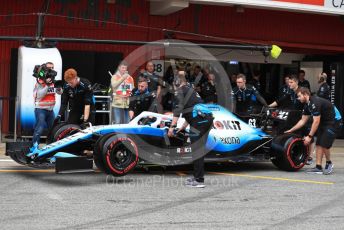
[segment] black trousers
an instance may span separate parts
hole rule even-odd
[[[204,182],[204,158],[207,153],[205,147],[209,133],[213,123],[213,116],[211,115],[207,115],[204,117],[198,116],[193,119],[190,123],[190,135],[191,145],[193,153],[193,175],[195,179],[199,182]]]
[[[71,110],[68,116],[68,120],[67,122],[71,124],[78,124],[78,125],[82,124],[82,120],[80,119],[83,114],[83,111],[75,111]],[[91,109],[90,114],[88,120],[89,123],[90,121],[93,125],[95,121],[95,111],[92,111]]]

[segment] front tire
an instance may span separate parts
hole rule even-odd
[[[302,138],[293,134],[284,134],[274,138],[271,145],[272,157],[271,162],[278,168],[282,170],[289,171],[297,171],[304,166],[309,154],[308,151],[308,147],[304,145]]]
[[[74,134],[79,132],[81,128],[80,127],[79,125],[66,123],[63,123],[59,124],[53,128],[51,134],[48,138],[47,143],[49,144],[61,140]],[[85,155],[85,150],[92,150],[92,142],[90,141],[77,141],[76,143],[67,146],[62,149],[58,150],[60,151],[69,152],[78,155],[82,156]]]
[[[79,125],[66,123],[61,123],[53,127],[53,128],[50,134],[47,139],[47,143],[49,144],[55,142],[64,138],[72,135],[79,131],[81,128]]]
[[[104,163],[102,155],[103,155],[102,152],[104,149],[103,147],[108,138],[114,135],[115,134],[111,133],[100,137],[96,142],[94,146],[93,153],[93,159],[95,164],[98,169],[104,172],[105,172],[105,163]]]
[[[108,136],[101,147],[102,158],[104,165],[104,171],[109,174],[116,176],[124,176],[136,167],[139,158],[138,148],[133,138],[127,135],[119,134],[113,134]]]

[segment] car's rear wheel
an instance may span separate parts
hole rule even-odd
[[[138,152],[138,148],[133,138],[127,135],[119,134],[113,134],[106,138],[106,139],[101,147],[102,148],[101,152],[104,165],[104,171],[109,174],[116,176],[123,176],[130,172],[130,171],[134,169],[137,164],[139,157]]]
[[[274,138],[272,142],[271,148],[272,152],[272,157],[271,162],[277,167],[282,170],[289,171],[297,171],[303,167],[308,157],[308,147],[304,145],[302,138],[298,136],[291,134],[284,134]]]

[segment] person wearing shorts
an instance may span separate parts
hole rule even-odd
[[[333,171],[333,164],[330,158],[330,150],[334,141],[336,136],[335,127],[335,115],[334,108],[331,102],[325,99],[316,96],[312,96],[308,88],[301,87],[297,92],[298,100],[305,105],[304,106],[302,117],[292,128],[286,131],[286,133],[294,132],[304,126],[310,117],[312,117],[313,121],[308,135],[304,137],[304,141],[305,145],[309,145],[315,135],[317,136],[316,145],[316,166],[306,172],[318,174],[331,174]],[[322,161],[324,154],[326,159],[326,164],[324,170],[322,167]]]

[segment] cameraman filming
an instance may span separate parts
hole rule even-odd
[[[55,77],[57,73],[54,69],[54,64],[51,62],[47,62],[47,63],[40,65],[35,66],[33,75],[36,79],[36,83],[34,87],[33,94],[34,98],[35,116],[36,122],[34,130],[33,138],[32,143],[33,141],[33,146],[38,146],[40,142],[40,137],[43,132],[45,125],[50,129],[52,127],[54,119],[54,114],[53,109],[55,105],[56,101],[56,95],[54,87]]]
[[[64,76],[64,80],[68,83],[64,85],[63,93],[61,99],[61,105],[57,119],[58,121],[62,117],[67,109],[68,103],[70,110],[68,118],[68,123],[77,124],[81,125],[85,127],[89,122],[94,124],[95,114],[95,101],[91,84],[87,79],[82,78],[78,77],[76,70],[72,68],[65,70]]]

